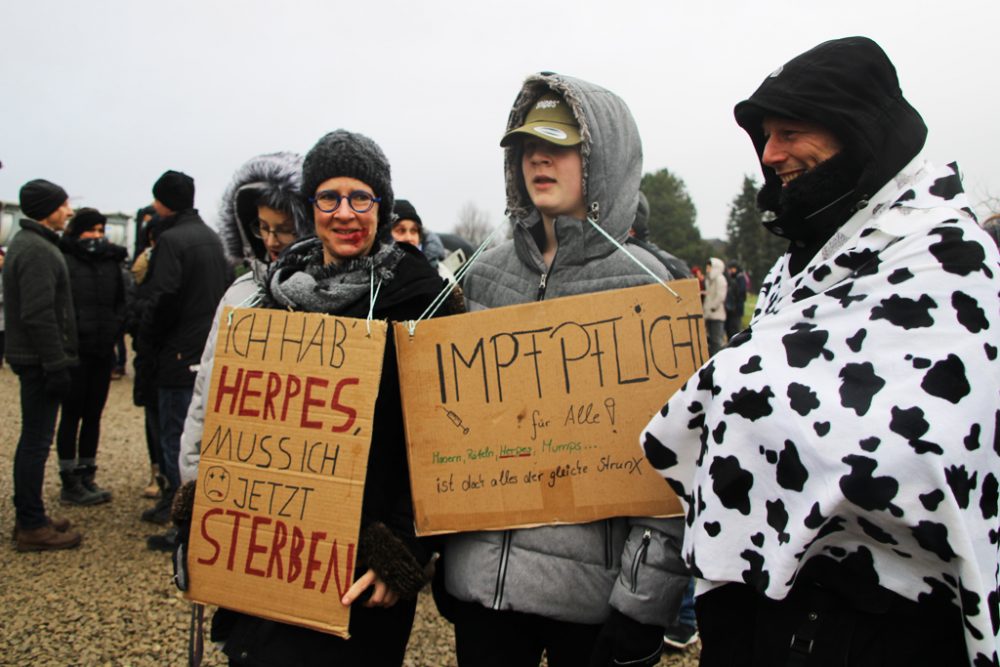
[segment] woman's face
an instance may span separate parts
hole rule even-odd
[[[86,240],[89,239],[98,239],[104,237],[105,233],[105,229],[104,224],[99,224],[85,231],[80,234],[80,239]]]
[[[341,197],[340,204],[332,213],[326,213],[313,206],[315,232],[322,242],[325,264],[339,264],[346,260],[367,255],[375,243],[379,206],[377,202],[367,212],[359,213],[352,208],[348,200],[353,192],[360,191],[376,196],[371,187],[357,179],[349,177],[335,177],[322,182],[313,194],[316,198],[321,192],[338,193]]]
[[[260,238],[264,245],[270,260],[274,261],[282,251],[296,239],[296,231],[294,221],[290,215],[266,206],[258,206],[258,226]]]
[[[392,236],[397,243],[407,243],[419,247],[420,245],[420,227],[415,221],[408,219],[403,219],[396,222],[392,229]]]

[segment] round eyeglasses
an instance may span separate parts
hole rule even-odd
[[[381,201],[381,197],[376,197],[372,194],[364,191],[356,190],[345,196],[333,191],[325,190],[308,199],[316,208],[325,213],[333,213],[339,208],[342,199],[346,198],[351,209],[358,213],[364,213],[368,211],[377,203]]]

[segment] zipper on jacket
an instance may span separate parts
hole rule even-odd
[[[605,522],[605,565],[606,569],[611,569],[613,564],[613,535],[612,520],[608,518]]]
[[[508,561],[512,537],[512,530],[506,530],[503,534],[501,549],[501,554],[495,586],[495,593],[493,602],[491,608],[495,610],[499,610],[503,595]]]
[[[540,301],[544,299],[545,292],[546,288],[547,276],[547,272],[543,272],[541,275],[537,294],[536,301]]]
[[[642,543],[633,560],[631,571],[632,577],[631,592],[635,593],[637,589],[637,577],[640,563],[645,563],[647,552],[651,538],[651,529],[645,529],[642,539]]]

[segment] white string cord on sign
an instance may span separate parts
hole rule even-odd
[[[371,268],[370,293],[370,305],[368,314],[366,320],[367,336],[371,337],[371,324],[373,317],[374,305],[383,282],[381,277],[376,288],[375,286],[374,275],[374,263]]]
[[[410,337],[414,336],[416,325],[419,321],[433,316],[451,293],[453,290],[453,285],[447,282],[445,286],[441,291],[416,320],[411,320],[407,321],[407,327]],[[469,269],[492,242],[502,227],[496,226],[472,255],[455,273],[455,281],[460,282],[464,277]]]
[[[227,322],[227,326],[231,326],[233,317],[236,309],[243,308],[252,308],[258,305],[262,300],[262,294],[260,289],[258,288],[255,292],[251,294],[242,301],[234,306],[228,315]]]
[[[679,301],[682,299],[679,294],[630,252],[626,247],[621,244],[603,229],[592,216],[587,216],[587,221],[599,232],[612,243],[621,250],[633,261]],[[452,286],[448,284],[435,298],[425,311],[415,320],[410,320],[406,323],[411,338],[415,333],[416,323],[434,315],[452,290]],[[500,231],[500,227],[495,227],[491,233],[480,245],[470,258],[459,269],[455,275],[456,281],[460,282],[471,267]]]
[[[596,220],[589,215],[586,220],[599,232],[607,239],[620,249],[634,262],[674,296],[679,301],[683,300],[664,280],[660,278],[653,272],[627,249],[603,229],[599,225]]]

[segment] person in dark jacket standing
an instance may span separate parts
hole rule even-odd
[[[7,335],[5,357],[19,378],[22,427],[15,453],[13,469],[16,549],[21,552],[71,548],[80,544],[81,534],[71,528],[68,520],[51,518],[46,515],[42,494],[45,466],[54,432],[60,399],[68,394],[71,384],[69,368],[77,364],[77,333],[67,266],[57,246],[58,234],[73,215],[66,190],[42,178],[25,183],[19,194],[21,211],[30,218],[20,221],[21,230],[10,243],[4,268],[4,304]]]
[[[134,376],[133,387],[133,403],[144,410],[144,426],[147,448],[151,467],[149,484],[142,491],[143,498],[160,499],[166,478],[161,473],[162,454],[159,442],[159,424],[158,397],[154,382],[155,366],[142,356],[143,346],[139,338],[138,326],[143,304],[144,283],[153,246],[161,228],[160,221],[153,208],[148,206],[150,217],[143,222],[138,233],[146,239],[140,247],[138,239],[135,246],[143,248],[134,256],[130,269],[132,289],[127,297],[126,318],[126,331],[132,336],[135,355],[133,359]]]
[[[203,222],[194,206],[195,185],[191,176],[169,169],[153,185],[154,207],[161,220],[162,229],[150,259],[147,276],[142,288],[143,309],[139,326],[139,338],[154,361],[160,423],[161,469],[167,482],[159,503],[142,517],[148,520],[163,514],[163,524],[169,515],[173,495],[180,483],[178,460],[180,439],[200,359],[216,308],[230,281],[230,271],[219,236]],[[177,531],[170,530],[166,539],[173,539]]]
[[[725,303],[726,318],[725,325],[727,340],[731,339],[742,330],[742,326],[747,292],[747,282],[745,274],[735,260],[730,260],[727,266],[726,278],[727,282],[727,289]]]
[[[107,399],[114,359],[114,345],[123,328],[125,299],[125,289],[121,269],[126,253],[125,248],[109,243],[104,234],[106,217],[94,208],[82,208],[75,214],[59,243],[68,267],[77,323],[80,364],[71,370],[72,390],[62,403],[62,411],[56,439],[62,488],[61,498],[64,503],[88,506],[111,500],[111,492],[98,487],[95,481],[97,448],[100,434],[100,420]]]
[[[639,246],[654,256],[670,273],[673,279],[693,278],[692,273],[686,262],[661,248],[649,239],[649,230],[648,221],[650,210],[648,199],[644,193],[640,191],[635,219],[629,232],[629,243]]]

